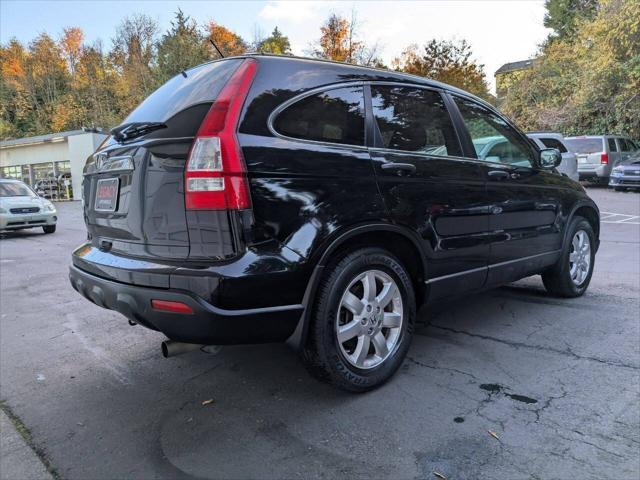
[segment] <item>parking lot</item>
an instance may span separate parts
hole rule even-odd
[[[71,250],[86,238],[79,202],[59,204],[58,232],[45,236],[39,231],[5,234],[0,242],[0,388],[3,407],[30,431],[34,447],[59,477],[73,479],[154,478],[439,478],[523,478],[638,479],[640,470],[640,195],[592,188],[588,191],[603,212],[601,245],[591,286],[585,297],[569,300],[547,297],[537,276],[510,286],[424,309],[408,358],[396,376],[382,388],[364,395],[345,394],[310,378],[294,354],[284,345],[225,347],[217,356],[196,352],[166,360],[160,355],[161,334],[129,325],[123,317],[93,305],[73,291],[66,277]]]

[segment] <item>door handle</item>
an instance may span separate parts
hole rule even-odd
[[[412,164],[408,163],[401,163],[389,162],[381,164],[381,169],[385,171],[395,171],[398,175],[402,175],[404,173],[411,174],[416,172],[416,166]]]
[[[498,180],[502,180],[508,178],[509,178],[509,173],[505,171],[499,170],[488,171],[488,175],[491,179]]]

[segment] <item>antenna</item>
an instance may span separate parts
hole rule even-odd
[[[209,38],[210,43],[211,43],[217,52],[220,56],[221,58],[225,58],[225,57],[217,46],[211,38]]]

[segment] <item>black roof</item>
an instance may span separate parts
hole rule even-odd
[[[528,60],[519,61],[508,63],[503,65],[496,71],[494,75],[501,73],[505,73],[514,71],[521,70],[528,68],[532,65],[533,61],[532,58]]]
[[[364,66],[324,59],[286,55],[281,55],[265,53],[247,53],[242,55],[216,60],[217,61],[233,58],[252,58],[261,60],[308,63],[315,63],[329,67],[334,68],[344,69],[346,77],[347,72],[354,80],[358,79],[363,80],[393,81],[420,84],[446,90],[464,95],[475,99],[487,105],[492,106],[485,100],[480,98],[470,93],[458,88],[445,83],[416,75],[380,68]]]

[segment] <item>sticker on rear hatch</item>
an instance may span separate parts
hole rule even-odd
[[[119,178],[111,178],[107,179],[98,180],[97,184],[94,208],[95,211],[100,211],[111,212],[115,211],[117,205],[119,185]]]

